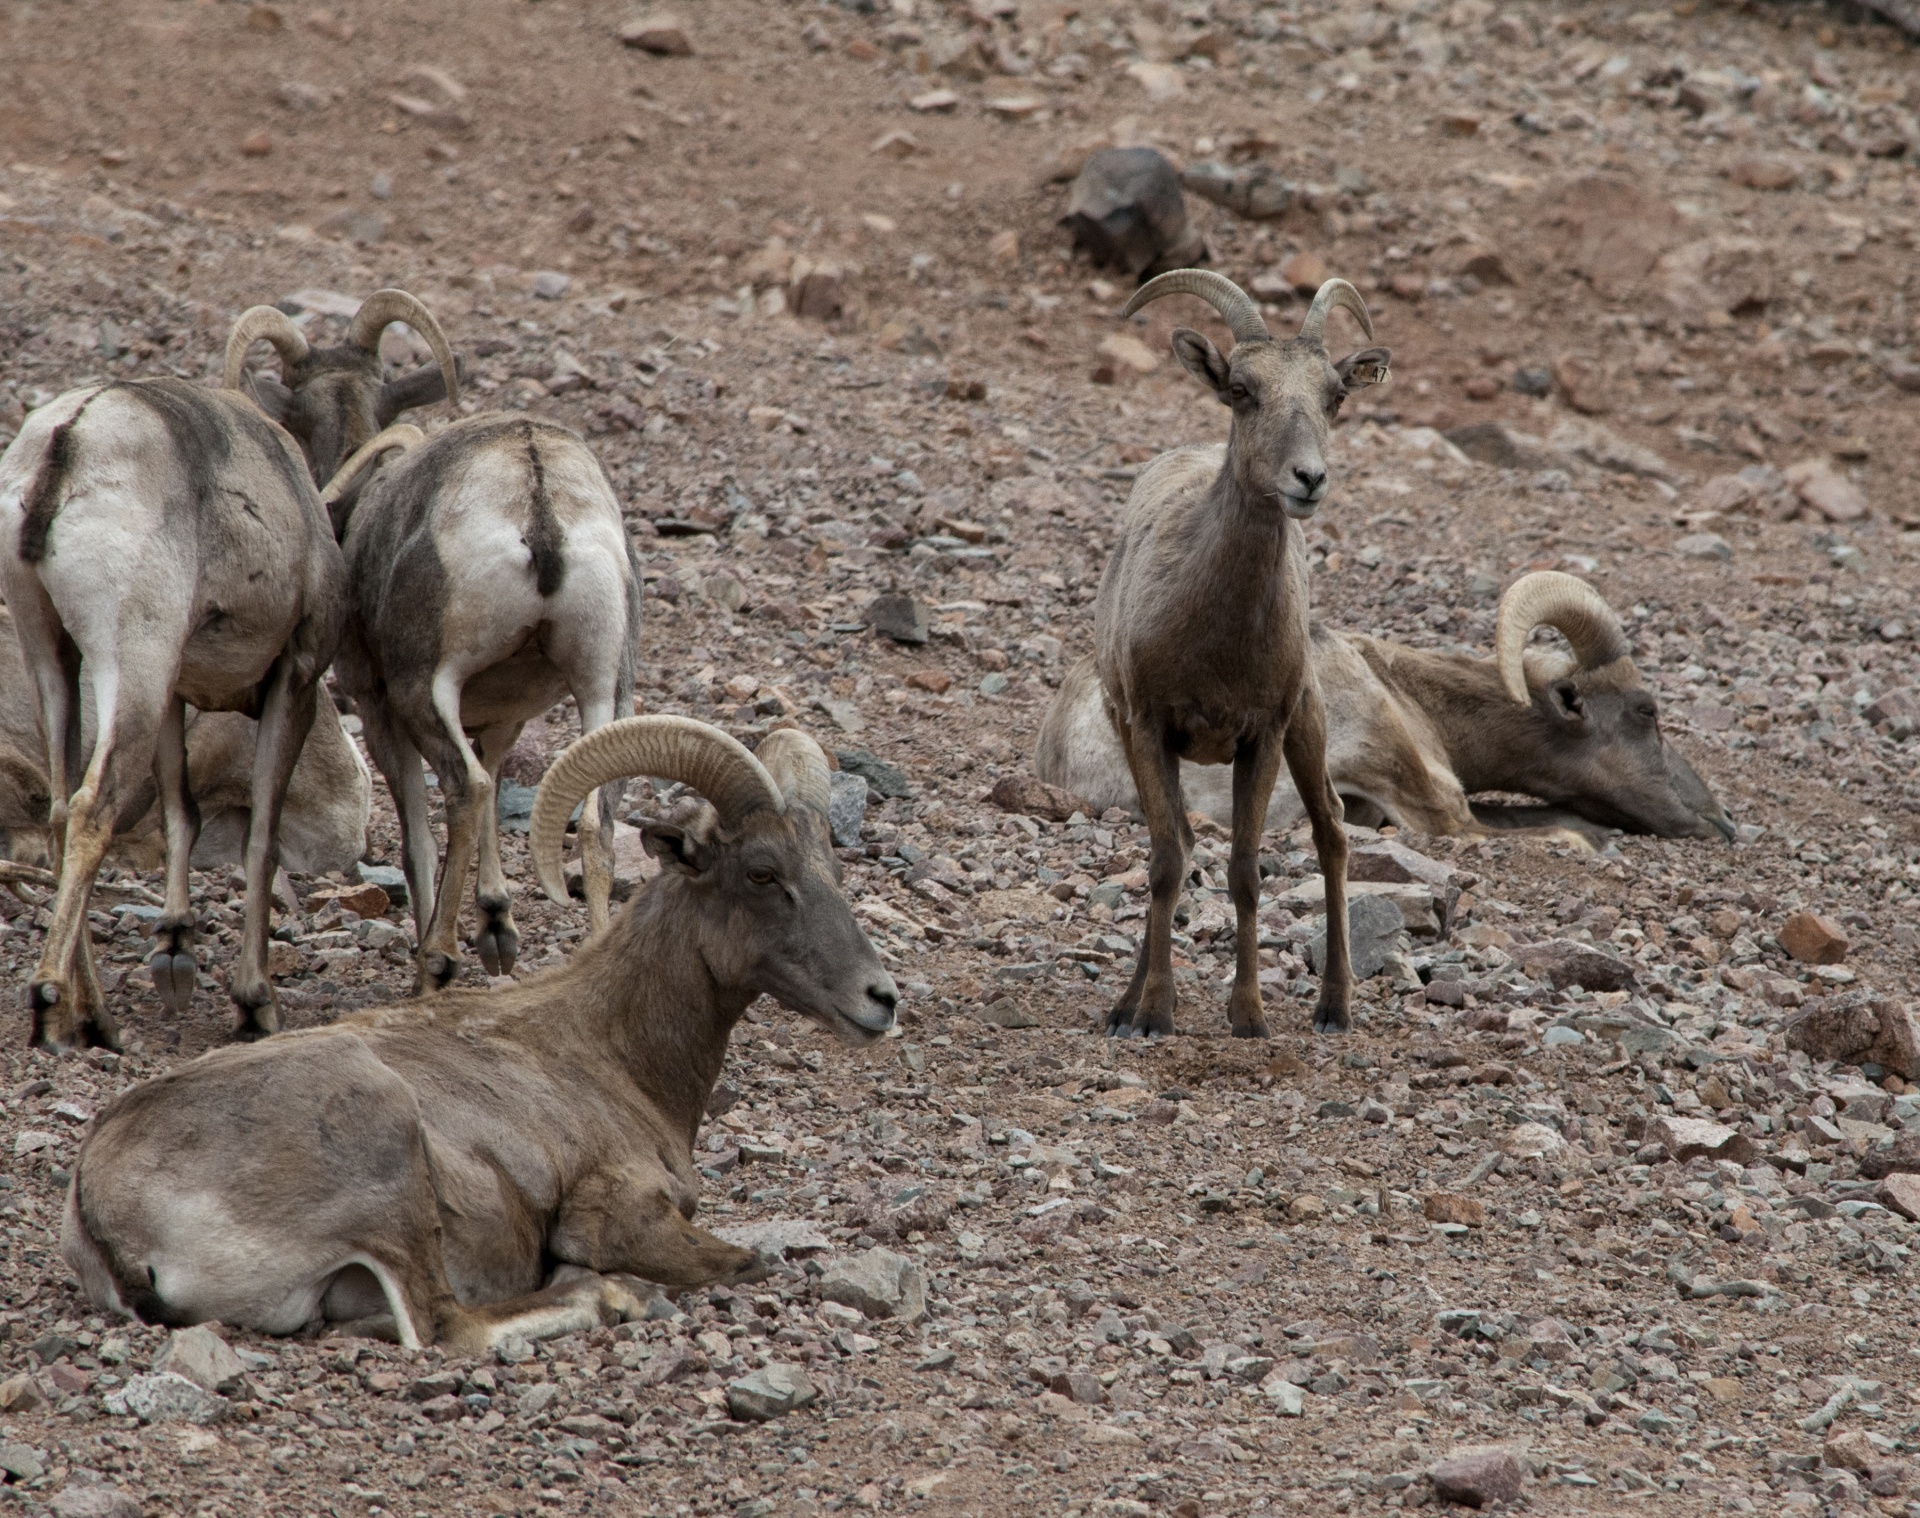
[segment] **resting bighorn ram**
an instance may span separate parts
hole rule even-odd
[[[368,768],[329,702],[322,701],[287,784],[278,831],[280,862],[288,869],[311,874],[347,869],[365,853],[372,789]],[[187,780],[202,822],[190,858],[194,868],[226,867],[243,861],[251,809],[256,726],[238,713],[188,711],[185,724]],[[46,769],[46,747],[40,736],[35,688],[22,659],[11,613],[0,607],[0,828],[9,857],[30,859],[44,846],[52,797]],[[115,855],[151,868],[156,848],[165,857],[158,798],[150,782],[143,791],[148,803],[130,825],[123,819],[113,847]],[[89,707],[83,725],[83,746],[93,741],[95,724]]]
[[[829,772],[817,744],[795,731],[771,733],[755,757],[720,731],[678,716],[620,720],[574,742],[541,783],[530,848],[548,894],[564,901],[560,849],[570,810],[592,789],[636,773],[681,780],[710,801],[643,830],[663,869],[607,931],[592,937],[568,964],[507,989],[461,992],[360,1013],[247,1048],[219,1050],[136,1088],[104,1109],[75,1161],[61,1248],[96,1306],[174,1325],[211,1320],[273,1333],[291,1333],[313,1319],[378,1320],[405,1345],[439,1342],[457,1354],[481,1354],[505,1340],[574,1332],[638,1310],[643,1296],[625,1277],[685,1288],[745,1277],[756,1257],[689,1223],[700,1189],[691,1149],[736,1020],[763,993],[858,1045],[892,1028],[897,993],[840,892],[825,819]]]
[[[1312,516],[1328,493],[1324,445],[1345,395],[1386,378],[1390,353],[1373,347],[1333,363],[1324,348],[1325,321],[1336,306],[1348,310],[1371,338],[1372,322],[1356,289],[1338,278],[1321,285],[1295,338],[1273,341],[1253,302],[1234,283],[1212,272],[1185,270],[1159,275],[1134,294],[1124,315],[1174,292],[1198,295],[1220,311],[1237,343],[1229,358],[1198,332],[1178,327],[1171,336],[1174,355],[1233,411],[1228,443],[1174,449],[1145,466],[1134,484],[1096,603],[1095,658],[1101,686],[1149,825],[1151,909],[1135,976],[1107,1022],[1116,1034],[1165,1035],[1175,1031],[1170,933],[1192,840],[1181,789],[1180,762],[1234,766],[1229,886],[1238,917],[1237,966],[1229,1010],[1235,1036],[1266,1036],[1257,963],[1258,847],[1266,806],[1283,758],[1306,807],[1327,888],[1329,955],[1313,1025],[1323,1033],[1348,1027],[1350,991],[1341,806],[1326,773],[1324,712],[1308,654],[1308,583],[1302,521]]]
[[[1312,625],[1312,664],[1328,711],[1327,766],[1350,819],[1440,836],[1523,828],[1573,832],[1592,844],[1607,829],[1669,837],[1734,837],[1733,824],[1698,774],[1661,733],[1656,699],[1633,664],[1620,623],[1599,593],[1572,576],[1546,570],[1522,576],[1503,596],[1497,618],[1495,660],[1432,652]],[[1085,657],[1071,669],[1042,725],[1035,758],[1038,776],[1103,808],[1139,804],[1123,751],[1106,711],[1093,659]],[[1224,822],[1231,816],[1231,796],[1212,771],[1182,764],[1182,788],[1195,807]],[[1283,775],[1274,787],[1266,826],[1288,827],[1302,812],[1299,795]],[[1573,656],[1524,649],[1531,632],[1544,624],[1567,635]],[[1479,791],[1537,796],[1545,805],[1523,806],[1469,801]]]
[[[98,986],[87,928],[89,892],[117,827],[136,821],[158,783],[167,845],[167,886],[151,968],[162,999],[177,1012],[189,1002],[197,970],[188,867],[199,823],[187,783],[186,706],[257,717],[245,859],[246,893],[241,959],[229,983],[243,1039],[276,1031],[279,1016],[265,963],[282,796],[314,718],[316,686],[337,645],[345,600],[344,565],[325,513],[291,438],[242,395],[151,378],[72,390],[32,413],[0,461],[0,576],[35,686],[51,791],[50,839],[59,881],[43,952],[30,984],[31,1039],[39,1045],[115,1044],[117,1029]],[[82,743],[82,680],[90,689],[98,730],[89,755]]]
[[[377,360],[358,361],[387,319],[405,318],[429,339],[453,388],[453,360],[437,322],[410,296],[387,292],[370,298],[349,335],[350,365],[296,361],[285,367],[288,423],[309,445],[318,479],[337,466],[323,493],[347,558],[350,607],[334,673],[357,707],[370,753],[388,783],[402,824],[403,861],[416,912],[419,988],[443,988],[458,970],[458,916],[464,887],[478,855],[476,950],[490,976],[512,970],[519,945],[500,853],[495,791],[502,762],[526,723],[572,692],[586,733],[631,709],[641,583],[615,495],[596,457],[576,434],[551,422],[489,414],[455,423],[430,439],[406,424],[371,430],[387,413]],[[589,800],[596,823],[579,831],[592,927],[608,922],[616,788]],[[279,311],[263,306],[243,317],[227,359],[234,374],[253,336],[281,343],[299,335]],[[439,777],[449,841],[437,881],[422,758]]]

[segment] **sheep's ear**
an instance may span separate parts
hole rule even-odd
[[[446,393],[444,378],[436,365],[428,365],[383,384],[375,407],[378,424],[384,428],[405,410],[433,404],[445,399]],[[466,368],[463,358],[456,354],[456,373],[463,382],[466,378]]]
[[[673,823],[649,822],[642,826],[643,845],[648,853],[662,862],[665,867],[679,870],[687,875],[698,875],[704,870],[708,861],[708,851],[703,840],[696,831]]]
[[[1389,380],[1391,351],[1385,348],[1371,348],[1354,353],[1336,363],[1334,367],[1346,391],[1350,393],[1359,388],[1380,384]]]
[[[1228,401],[1229,368],[1226,360],[1208,338],[1194,330],[1182,327],[1175,329],[1171,335],[1172,350],[1183,367],[1211,388],[1224,404]]]
[[[277,423],[283,423],[290,407],[292,396],[290,389],[268,376],[256,373],[248,376],[245,382],[250,396],[263,412]]]

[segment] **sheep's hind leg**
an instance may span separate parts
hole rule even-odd
[[[154,929],[156,947],[148,961],[154,987],[167,1011],[177,1017],[189,1010],[199,966],[193,951],[197,927],[189,892],[190,857],[199,829],[199,812],[188,783],[183,700],[175,694],[162,715],[155,751],[155,774],[163,816],[167,853],[165,908]]]
[[[1132,983],[1108,1017],[1108,1033],[1120,1037],[1173,1035],[1177,997],[1171,963],[1171,933],[1192,840],[1182,801],[1178,756],[1160,732],[1144,733],[1129,727],[1123,734],[1132,775],[1148,822],[1151,843],[1149,873],[1151,898],[1148,923]]]
[[[1324,708],[1317,689],[1310,684],[1285,732],[1283,746],[1287,764],[1306,809],[1324,881],[1327,923],[1326,958],[1313,1023],[1315,1033],[1343,1032],[1349,1029],[1352,983],[1346,890],[1347,843],[1341,802],[1328,774],[1325,751],[1326,728]]]
[[[497,801],[478,815],[478,846],[479,860],[476,887],[477,924],[473,944],[489,977],[511,974],[517,960],[519,937],[512,915],[510,894],[501,861],[498,806]],[[497,798],[500,770],[508,752],[518,737],[524,724],[512,723],[487,728],[478,735],[476,750]]]
[[[1228,879],[1236,914],[1236,973],[1229,1005],[1230,1028],[1235,1037],[1264,1038],[1268,1036],[1258,976],[1259,848],[1267,807],[1283,758],[1281,743],[1271,731],[1252,743],[1242,743],[1235,754],[1233,773],[1233,827]]]

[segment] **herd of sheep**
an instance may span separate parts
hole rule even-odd
[[[246,871],[235,1043],[136,1088],[101,1113],[73,1168],[61,1248],[96,1306],[171,1325],[209,1320],[285,1333],[318,1318],[467,1354],[640,1314],[652,1289],[748,1279],[758,1259],[695,1225],[694,1140],[736,1021],[763,994],[857,1044],[893,1029],[897,992],[844,898],[827,823],[828,760],[808,736],[779,729],[751,752],[717,728],[678,716],[631,716],[641,585],[614,491],[591,449],[566,428],[516,415],[478,415],[427,434],[401,415],[458,396],[462,368],[440,325],[415,297],[389,289],[367,299],[339,347],[321,348],[277,308],[253,307],[234,325],[218,390],[160,378],[83,387],[37,409],[0,460],[0,572],[18,656],[0,652],[0,828],[43,828],[58,887],[27,997],[34,1043],[58,1049],[118,1039],[88,937],[88,896],[110,847],[135,835],[164,857],[166,888],[150,965],[162,1000],[183,1008],[199,976],[189,870],[215,842]],[[1523,826],[1590,843],[1606,828],[1710,837],[1732,829],[1703,783],[1665,740],[1616,618],[1590,587],[1563,574],[1526,575],[1502,600],[1493,660],[1421,652],[1311,623],[1303,528],[1329,493],[1328,439],[1344,397],[1389,375],[1384,347],[1331,356],[1327,323],[1340,310],[1373,336],[1360,293],[1330,278],[1294,336],[1274,339],[1251,299],[1220,274],[1180,268],[1146,281],[1126,309],[1182,293],[1212,304],[1236,342],[1227,355],[1196,330],[1175,329],[1174,354],[1233,414],[1227,442],[1165,452],[1137,478],[1095,609],[1094,652],[1065,681],[1040,735],[1039,773],[1096,802],[1143,812],[1151,835],[1150,911],[1136,971],[1107,1024],[1120,1037],[1174,1032],[1171,930],[1191,848],[1190,803],[1229,821],[1237,961],[1228,1014],[1236,1036],[1267,1034],[1257,963],[1260,835],[1305,811],[1325,878],[1329,942],[1314,1029],[1349,1026],[1344,816],[1444,834]],[[396,809],[417,931],[416,1000],[283,1034],[266,961],[276,871],[349,864],[363,839],[371,779],[321,689],[330,668],[351,699]],[[453,990],[461,893],[477,872],[475,951],[490,976],[511,971],[518,951],[493,799],[503,759],[527,722],[570,693],[583,731],[544,777],[534,806],[529,851],[544,890],[563,903],[562,844],[575,808],[593,934],[565,966],[499,990]],[[610,918],[612,824],[625,780],[677,780],[698,798],[641,830],[661,873],[616,920]],[[388,379],[379,339],[397,321],[426,340],[434,363]],[[439,778],[447,837],[440,853],[430,827],[425,765]],[[1525,649],[1542,624],[1566,634],[1572,656]],[[256,341],[276,350],[278,380],[246,370]],[[1482,790],[1528,792],[1537,806],[1472,804]]]

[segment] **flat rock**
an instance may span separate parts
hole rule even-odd
[[[1540,438],[1524,433],[1495,421],[1484,421],[1456,427],[1444,433],[1446,439],[1472,460],[1496,468],[1524,470],[1532,472],[1564,466],[1564,456],[1548,448]]]
[[[635,16],[622,23],[619,29],[620,40],[627,46],[658,56],[691,56],[694,50],[684,25],[678,17],[668,12],[650,12]]]
[[[1392,904],[1401,914],[1403,928],[1418,937],[1432,938],[1444,931],[1451,903],[1458,893],[1451,886],[1437,899],[1434,888],[1422,883],[1374,882],[1349,879],[1346,885],[1350,925],[1357,901],[1364,896],[1374,896]],[[1325,884],[1323,876],[1313,875],[1273,898],[1276,903],[1303,916],[1324,910]]]
[[[871,1319],[892,1319],[905,1322],[918,1322],[926,1316],[924,1272],[915,1260],[887,1249],[875,1248],[854,1256],[829,1262],[817,1285],[821,1299],[855,1308]]]
[[[69,1486],[49,1500],[48,1509],[57,1518],[142,1518],[144,1511],[141,1501],[132,1493],[117,1485],[101,1483],[87,1486]]]
[[[224,1400],[182,1375],[168,1371],[132,1376],[125,1384],[108,1393],[103,1400],[107,1410],[117,1416],[133,1416],[143,1423],[187,1422],[206,1423],[218,1421],[225,1411]]]
[[[1367,979],[1382,973],[1393,955],[1410,946],[1403,938],[1409,926],[1404,908],[1393,898],[1383,893],[1361,893],[1348,895],[1348,931],[1350,955],[1355,979]],[[1306,960],[1315,974],[1324,974],[1327,935],[1324,918],[1306,946]]]
[[[1620,957],[1596,947],[1571,940],[1556,939],[1517,948],[1511,952],[1529,977],[1548,980],[1557,991],[1579,986],[1590,991],[1609,992],[1638,989],[1638,978],[1632,965]]]
[[[1839,964],[1845,959],[1850,943],[1845,931],[1832,919],[1810,912],[1803,911],[1792,914],[1783,925],[1778,935],[1781,947],[1795,959],[1805,963],[1821,965]]]
[[[817,1400],[818,1391],[802,1369],[793,1365],[774,1364],[728,1383],[726,1390],[728,1412],[738,1421],[764,1422],[804,1407]]]
[[[1662,1145],[1673,1159],[1683,1162],[1696,1158],[1725,1159],[1744,1164],[1753,1158],[1755,1150],[1751,1139],[1733,1128],[1708,1120],[1677,1117],[1661,1117],[1648,1124],[1647,1133],[1649,1139]]]
[[[152,1363],[155,1372],[169,1372],[185,1377],[209,1393],[228,1393],[240,1386],[246,1370],[245,1365],[224,1340],[209,1327],[202,1325],[174,1331]]]
[[[1522,1483],[1522,1471],[1518,1458],[1511,1450],[1496,1447],[1461,1450],[1435,1464],[1429,1472],[1435,1494],[1443,1500],[1475,1508],[1483,1508],[1499,1503],[1511,1503],[1519,1497]]]
[[[1010,997],[1003,997],[995,1001],[979,1005],[972,1012],[978,1020],[996,1027],[1016,1031],[1041,1027],[1045,1024],[1042,1018]]]
[[[751,1249],[764,1258],[776,1260],[795,1255],[805,1255],[829,1250],[832,1242],[819,1225],[804,1219],[774,1219],[729,1226],[716,1230],[719,1237],[740,1247]]]
[[[1360,846],[1350,851],[1346,874],[1350,882],[1420,884],[1443,888],[1449,884],[1455,872],[1453,865],[1421,855],[1395,840],[1385,839]]]

